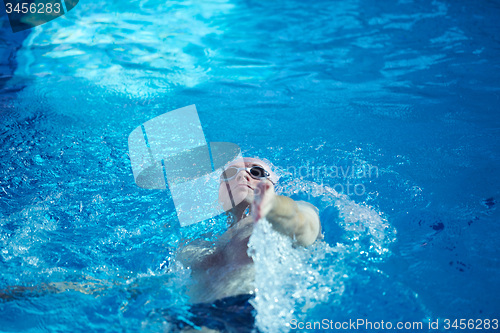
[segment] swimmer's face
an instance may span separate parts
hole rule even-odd
[[[236,175],[236,176],[226,181],[221,181],[219,188],[219,202],[223,204],[223,209],[227,211],[233,208],[233,202],[235,206],[243,202],[250,204],[254,201],[254,191],[258,182],[265,181],[272,182],[266,178],[259,179],[253,178],[247,170],[240,170]],[[229,166],[231,167],[240,168],[250,168],[254,166],[259,166],[265,169],[270,169],[263,161],[257,160],[249,162],[244,162],[243,160],[239,160]]]

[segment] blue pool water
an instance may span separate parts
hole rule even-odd
[[[256,283],[262,295],[256,306],[258,327],[265,332],[288,332],[288,320],[319,321],[325,318],[338,322],[361,319],[377,322],[424,322],[419,332],[429,331],[428,322],[438,320],[442,331],[445,319],[500,319],[499,205],[500,195],[500,36],[500,3],[493,1],[313,1],[173,1],[81,1],[69,14],[26,32],[13,34],[3,13],[1,26],[0,171],[0,290],[12,286],[39,286],[68,282],[68,292],[54,294],[35,290],[0,304],[0,332],[171,331],[171,318],[188,318],[189,303],[183,293],[190,272],[177,265],[173,257],[181,239],[215,236],[224,231],[224,222],[218,218],[180,229],[169,191],[144,190],[135,186],[126,143],[130,131],[151,118],[187,105],[196,104],[206,140],[238,143],[245,155],[269,159],[282,177],[278,191],[315,204],[320,210],[325,240],[309,249],[294,250],[262,223],[251,242],[256,264]]]

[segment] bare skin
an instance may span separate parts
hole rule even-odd
[[[219,198],[226,210],[234,216],[235,221],[223,235],[217,239],[216,243],[212,246],[206,242],[193,242],[180,253],[177,258],[186,266],[190,267],[195,282],[189,290],[192,303],[211,302],[217,299],[242,294],[253,294],[255,288],[253,284],[254,277],[253,262],[247,253],[249,239],[252,234],[254,225],[262,218],[266,218],[278,232],[290,237],[296,244],[304,247],[312,244],[318,237],[320,233],[320,224],[317,210],[314,206],[304,202],[297,202],[288,197],[276,195],[273,183],[268,179],[253,179],[247,170],[241,170],[235,177],[227,182],[222,182],[220,187]],[[255,166],[256,161],[241,161],[233,165],[239,168]],[[250,208],[251,215],[243,216],[246,208]],[[231,208],[230,192],[236,205]]]

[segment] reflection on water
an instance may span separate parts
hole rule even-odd
[[[62,18],[35,29],[25,42],[25,47],[18,55],[22,64],[15,75],[24,77],[60,75],[84,78],[93,84],[135,97],[155,96],[169,92],[174,86],[193,87],[219,75],[213,73],[218,69],[212,63],[213,59],[221,56],[215,46],[209,43],[213,38],[220,39],[225,31],[222,16],[230,14],[235,5],[225,0],[217,0],[208,2],[140,1],[108,3],[104,6],[89,2],[81,2],[77,8]],[[256,67],[242,59],[241,63],[231,60],[233,66],[240,69]],[[261,78],[267,66],[259,66],[259,71],[249,75],[248,79]]]

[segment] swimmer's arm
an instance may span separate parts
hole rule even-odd
[[[35,286],[8,286],[5,288],[0,290],[0,300],[7,301],[15,300],[29,296],[39,296],[44,295],[50,293],[60,293],[59,289],[54,287],[49,284],[43,284]]]
[[[295,240],[297,244],[305,247],[313,244],[320,234],[320,222],[316,207],[311,204],[301,201],[297,202],[288,197],[275,195],[273,199],[272,208],[266,216],[267,220],[272,224],[275,230]]]
[[[9,301],[29,297],[37,297],[49,294],[56,294],[68,291],[75,291],[86,294],[98,296],[109,287],[101,281],[91,278],[87,278],[87,280],[92,280],[98,282],[53,282],[43,283],[33,286],[8,286],[4,289],[0,289],[0,300]]]

